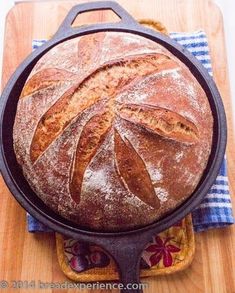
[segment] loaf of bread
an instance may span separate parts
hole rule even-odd
[[[69,40],[54,47],[37,62],[26,82],[19,99],[13,133],[15,154],[25,176],[33,190],[48,206],[59,214],[85,228],[102,231],[119,231],[137,228],[149,224],[170,212],[190,196],[197,186],[206,166],[211,148],[213,128],[213,119],[208,101],[205,93],[189,69],[167,50],[155,42],[133,34],[118,32],[100,32]]]

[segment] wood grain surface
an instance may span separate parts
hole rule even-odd
[[[214,77],[224,101],[228,123],[228,142],[227,153],[230,188],[234,203],[235,184],[234,180],[235,172],[235,160],[234,133],[232,129],[232,112],[228,76],[222,16],[218,8],[212,1],[202,0],[120,0],[119,3],[138,19],[147,18],[158,20],[165,24],[169,31],[194,31],[200,29],[205,30],[208,36],[213,65]],[[0,177],[1,202],[0,207],[0,278],[8,281],[15,280],[40,280],[44,282],[61,282],[66,280],[58,265],[55,248],[55,240],[53,235],[45,234],[31,234],[27,232],[25,212],[13,198]],[[149,293],[176,292],[207,292],[230,293],[235,292],[235,226],[196,234],[196,256],[191,266],[186,271],[167,276],[145,279],[144,281],[149,283],[149,288],[144,292]],[[5,85],[10,76],[23,59],[31,52],[31,45],[32,39],[48,38],[54,34],[65,15],[72,6],[83,1],[49,1],[17,4],[9,13],[6,20],[5,43],[3,62],[2,89]],[[77,24],[92,22],[109,21],[113,19],[112,13],[98,12],[78,16]],[[80,292],[72,289],[62,291],[54,289],[41,290],[19,289],[16,292]],[[3,292],[15,292],[15,291],[9,289]],[[83,290],[84,293],[90,290]]]

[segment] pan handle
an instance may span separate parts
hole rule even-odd
[[[143,249],[139,250],[135,247],[131,245],[131,246],[120,249],[115,253],[113,253],[113,257],[118,267],[119,275],[119,280],[122,286],[124,287],[120,289],[120,293],[142,293],[143,291],[141,287],[142,286],[140,280],[140,261],[143,250]]]
[[[148,231],[147,233],[142,233],[126,236],[118,237],[114,237],[103,239],[101,243],[97,244],[104,248],[114,260],[117,266],[119,272],[120,292],[123,293],[142,293],[145,285],[140,283],[140,262],[142,253],[147,244],[151,241],[152,237],[152,232]]]
[[[66,17],[60,26],[54,37],[55,37],[74,31],[72,27],[72,25],[78,15],[82,13],[91,11],[104,10],[108,9],[113,11],[121,20],[120,20],[119,24],[129,25],[133,24],[135,25],[139,25],[137,21],[124,9],[116,2],[112,1],[100,1],[96,2],[91,2],[87,3],[79,4],[75,6],[71,9]],[[102,25],[102,23],[100,24],[96,24],[96,27],[100,25]]]

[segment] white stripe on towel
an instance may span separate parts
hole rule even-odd
[[[186,49],[191,52],[195,52],[193,53],[198,52],[203,52],[203,54],[209,54],[208,47],[201,46],[199,47],[187,47]]]
[[[201,61],[205,61],[206,60],[210,61],[211,60],[209,55],[200,55],[202,56],[197,56],[196,58]],[[204,65],[204,64],[203,63],[203,65]]]
[[[172,35],[173,37],[182,38],[180,37],[187,38],[185,37],[189,38],[192,38],[196,36],[203,36],[207,37],[206,36],[205,32],[201,31],[197,31],[199,32],[194,32],[193,34],[189,32],[177,33],[179,32],[171,32],[170,35]]]
[[[212,189],[221,190],[225,191],[229,191],[229,186],[227,185],[217,184],[213,184],[211,188]]]
[[[208,193],[205,198],[215,199],[219,198],[217,199],[229,199],[230,201],[230,194],[222,194],[212,193]]]
[[[205,47],[207,47],[208,46],[207,41],[208,40],[204,37],[197,37],[199,38],[192,39],[188,38],[190,39],[184,40],[186,39],[180,40],[177,41],[182,45],[190,45],[190,44],[194,45],[198,43],[202,43],[202,42],[206,43]]]
[[[208,68],[212,68],[212,65],[209,63],[205,63],[207,64],[203,64],[204,67],[208,69]]]
[[[203,203],[199,205],[200,206],[195,209],[195,210],[203,208],[213,208],[211,207],[218,208],[232,208],[232,207],[231,203],[224,203],[211,202],[207,203]]]
[[[228,182],[228,178],[229,177],[220,175],[218,176],[217,176],[216,180],[222,180]]]

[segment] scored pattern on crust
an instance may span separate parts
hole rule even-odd
[[[25,85],[21,94],[20,99],[25,97],[31,95],[35,94],[37,91],[42,90],[48,87],[53,85],[57,85],[62,82],[66,82],[75,80],[79,77],[77,75],[68,71],[56,68],[48,68],[38,72],[29,79]]]
[[[34,162],[56,138],[74,118],[80,114],[85,110],[92,106],[103,98],[112,97],[125,86],[136,78],[150,74],[161,70],[163,65],[169,68],[173,68],[176,64],[168,57],[161,54],[150,54],[146,55],[139,55],[118,60],[106,64],[97,69],[75,85],[68,89],[64,94],[42,117],[34,134],[30,152],[32,162]],[[43,75],[43,71],[42,73],[38,73],[38,75]],[[38,83],[40,89],[41,83]]]
[[[145,129],[165,137],[176,140],[180,142],[189,143],[197,143],[199,135],[198,131],[194,123],[183,117],[183,116],[169,110],[159,107],[152,106],[143,104],[139,105],[135,104],[129,104],[127,105],[120,105],[119,109],[118,114],[122,118],[130,122],[137,124],[141,126]]]
[[[123,139],[115,128],[115,155],[116,159],[115,161],[118,172],[121,178],[124,182],[124,186],[127,185],[128,189],[140,199],[147,204],[156,209],[160,207],[160,201],[156,195],[152,183],[151,179],[147,170],[144,162],[140,156],[134,148],[131,143],[127,138]]]
[[[111,127],[112,115],[108,112],[108,108],[91,118],[86,124],[83,129],[79,139],[76,152],[73,160],[73,164],[70,173],[70,179],[71,177],[70,186],[70,192],[71,196],[76,203],[79,203],[80,197],[83,178],[85,171],[91,160],[97,151],[104,141],[107,134]]]
[[[111,130],[114,134],[114,147],[116,171],[119,175],[120,181],[126,189],[136,196],[143,202],[155,209],[160,208],[160,202],[157,196],[145,163],[127,137],[121,135],[115,127],[115,121],[116,117],[130,122],[155,135],[159,135],[165,138],[188,144],[193,144],[197,142],[199,137],[198,130],[193,122],[179,114],[164,108],[141,103],[121,102],[116,100],[117,95],[128,90],[128,87],[138,84],[141,78],[158,74],[161,78],[161,73],[168,74],[179,67],[178,63],[165,54],[159,53],[148,53],[128,56],[104,63],[95,68],[90,65],[90,71],[81,77],[74,73],[55,68],[41,69],[27,81],[21,95],[21,99],[50,86],[59,84],[63,82],[71,82],[71,86],[42,116],[35,129],[30,148],[30,158],[33,165],[53,142],[62,134],[66,127],[75,121],[77,117],[92,107],[96,109],[93,116],[84,125],[77,143],[76,151],[73,155],[73,160],[70,171],[69,191],[74,202],[78,204],[81,196],[83,179],[86,169],[101,147]],[[84,58],[91,60],[91,49],[83,52]],[[100,106],[101,101],[103,106]]]

